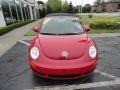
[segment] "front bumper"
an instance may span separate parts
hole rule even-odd
[[[56,65],[47,65],[41,64],[41,65],[37,63],[32,62],[28,62],[30,63],[30,66],[33,72],[38,75],[45,78],[58,79],[73,79],[83,77],[87,75],[93,71],[94,71],[94,68],[95,70],[97,64],[97,60],[93,60],[89,62],[81,65],[74,64],[71,66],[70,66],[66,63],[67,64],[62,64],[60,65],[61,64]],[[57,66],[59,65],[59,67]]]

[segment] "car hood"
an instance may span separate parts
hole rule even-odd
[[[87,47],[87,40],[88,38],[86,34],[76,35],[66,35],[62,36],[64,35],[59,36],[49,35],[41,35],[39,34],[40,47],[42,48],[43,52],[45,55],[46,56],[49,58],[57,60],[64,59],[75,59],[79,58],[84,55],[85,52]],[[65,56],[66,54],[67,51],[67,56]]]

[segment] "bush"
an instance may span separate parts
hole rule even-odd
[[[95,21],[95,19],[91,21],[90,24],[91,28],[96,29],[112,29],[110,30],[115,29],[119,29],[119,24],[118,22],[117,24],[118,20],[112,19],[96,19]]]
[[[91,14],[89,14],[88,17],[91,18],[94,16]]]
[[[0,36],[14,29],[22,26],[32,22],[36,20],[30,20],[28,21],[20,22],[10,25],[9,25],[5,27],[0,28]]]

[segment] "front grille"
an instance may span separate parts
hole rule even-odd
[[[36,70],[33,70],[35,73],[41,76],[45,76],[45,74],[41,73]]]
[[[48,77],[55,78],[71,78],[80,77],[80,74],[76,74],[68,75],[55,75],[49,74]]]

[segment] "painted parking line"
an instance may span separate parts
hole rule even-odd
[[[24,41],[20,40],[18,42],[22,43],[28,46],[30,45],[30,44]]]
[[[79,89],[82,88],[80,89],[84,88],[82,89],[91,88],[100,87],[111,86],[116,85],[120,85],[120,78],[118,79],[117,79],[110,81],[101,82],[97,82],[85,84],[81,84],[76,86],[75,89]]]
[[[99,71],[100,70],[95,70],[94,72],[98,73],[106,77],[113,79],[117,79],[120,78],[107,73]]]
[[[95,70],[96,73],[98,73],[103,76],[113,79],[114,80],[101,82],[95,82],[83,84],[73,85],[64,86],[66,85],[58,86],[50,86],[38,87],[34,87],[34,89],[35,90],[62,90],[62,89],[66,90],[81,89],[93,88],[100,87],[111,86],[116,85],[120,85],[120,78],[110,74],[104,72],[98,71],[100,70]],[[24,44],[28,46],[30,45],[30,44],[24,41],[20,40],[19,41],[19,42]],[[29,90],[33,90],[33,89],[29,89]]]
[[[104,87],[109,86],[120,85],[120,78],[118,79],[117,79],[110,81],[98,82],[88,83],[84,84],[74,85],[62,86],[64,85],[58,86],[49,86],[45,87],[47,86],[41,87],[34,87],[33,90],[69,90],[82,89],[87,89],[91,88]],[[31,90],[32,90],[32,89],[31,88]]]

